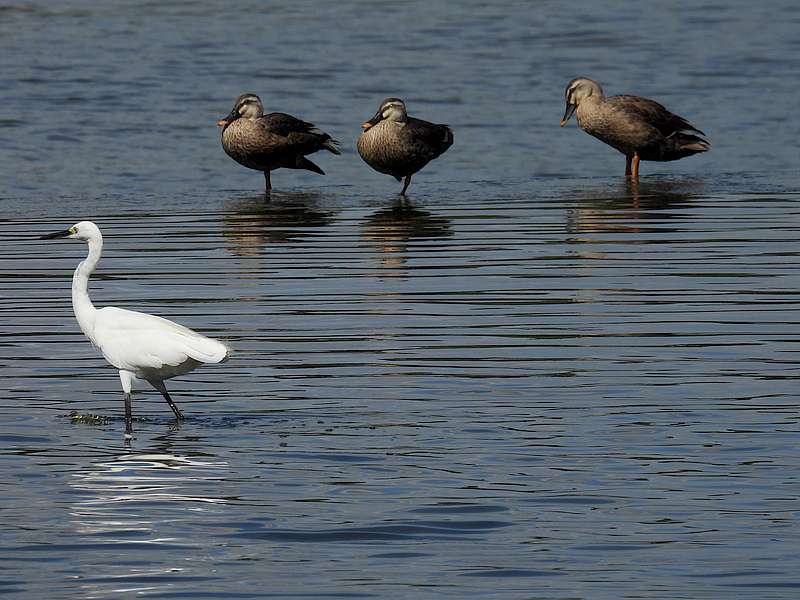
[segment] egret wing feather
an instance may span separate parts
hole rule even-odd
[[[192,369],[200,363],[219,363],[227,358],[229,350],[223,343],[206,337],[188,328],[158,316],[112,307],[106,307],[97,311],[92,340],[110,363],[119,369],[129,370],[136,373],[153,372],[164,369],[172,376]]]

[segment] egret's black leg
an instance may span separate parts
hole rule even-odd
[[[174,413],[177,419],[181,420],[184,418],[181,412],[175,404],[167,391],[163,381],[150,381],[151,385],[159,391],[165,399]]]
[[[124,394],[125,418],[125,435],[128,437],[132,435],[132,420],[131,399],[130,395],[134,378],[133,373],[120,369],[119,374]]]
[[[132,434],[132,417],[131,400],[130,393],[124,393],[125,415],[125,424],[126,434]]]

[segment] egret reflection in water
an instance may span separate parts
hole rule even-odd
[[[145,593],[154,587],[175,585],[186,576],[184,560],[203,550],[184,538],[180,532],[195,529],[199,523],[225,509],[216,507],[231,502],[231,490],[224,485],[229,466],[226,462],[210,457],[177,452],[170,449],[168,444],[158,443],[150,448],[118,455],[97,457],[68,478],[72,503],[69,511],[71,528],[75,535],[91,539],[93,544],[84,548],[85,575],[77,582],[83,597],[105,597],[122,591]],[[137,554],[157,557],[170,552],[182,557],[156,564],[154,560],[142,561]],[[78,544],[73,550],[79,551],[83,548]]]
[[[131,540],[155,542],[152,536],[164,537],[148,516],[149,511],[174,511],[175,519],[188,519],[187,506],[196,511],[208,506],[228,502],[229,490],[224,498],[219,483],[225,479],[228,467],[224,461],[173,451],[159,443],[149,448],[133,452],[124,452],[116,456],[101,456],[70,475],[70,483],[75,499],[70,512],[76,531],[101,537],[109,542]]]

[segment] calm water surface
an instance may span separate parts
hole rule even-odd
[[[0,595],[13,598],[415,598],[586,599],[796,598],[800,587],[798,347],[800,199],[793,104],[800,14],[792,2],[771,5],[679,3],[646,11],[603,2],[567,8],[562,3],[436,4],[245,3],[236,10],[202,2],[0,3],[0,55],[13,58],[0,75],[0,230],[6,245],[0,260],[0,485]],[[68,302],[71,272],[86,253],[81,243],[35,239],[87,217],[101,225],[107,246],[92,285],[93,301],[161,314],[230,343],[233,358],[168,383],[188,419],[178,425],[158,393],[144,389],[134,396],[136,439],[124,444],[120,381],[79,331]],[[706,131],[714,145],[710,154],[667,164],[644,163],[639,185],[625,183],[623,157],[573,127],[558,129],[564,85],[578,73],[598,78],[610,93],[635,92],[656,97]],[[327,176],[279,171],[272,176],[277,192],[265,202],[262,175],[242,169],[223,155],[214,123],[243,91],[259,93],[269,108],[310,118],[345,144],[344,156],[318,156]],[[415,178],[408,203],[398,202],[399,184],[366,168],[352,149],[359,125],[388,94],[406,97],[411,113],[453,125],[454,147]]]

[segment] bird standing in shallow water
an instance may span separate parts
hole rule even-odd
[[[203,363],[218,363],[227,359],[230,351],[225,344],[201,335],[183,326],[157,316],[113,307],[95,308],[88,295],[88,281],[101,256],[103,239],[100,230],[92,221],[81,221],[67,230],[45,235],[39,239],[67,238],[88,242],[89,251],[87,258],[79,264],[74,273],[72,285],[72,302],[75,315],[82,332],[102,353],[105,359],[118,370],[124,394],[126,434],[132,434],[132,420],[130,395],[133,381],[138,378],[146,380],[161,393],[178,419],[182,419],[183,415],[172,400],[165,387],[164,380],[187,373]]]
[[[444,153],[453,144],[453,133],[447,125],[436,124],[408,116],[404,102],[398,98],[387,98],[381,104],[373,118],[362,124],[363,132],[357,140],[357,148],[361,158],[374,169],[379,172],[391,175],[399,181],[404,177],[406,178],[400,195],[404,197],[413,175],[434,159]]]
[[[639,160],[660,161],[671,161],[709,150],[711,144],[702,137],[704,133],[692,125],[685,119],[668,111],[664,106],[650,99],[631,95],[605,96],[601,87],[596,81],[586,78],[576,78],[569,82],[565,92],[566,108],[564,116],[560,123],[563,128],[574,112],[581,128],[591,135],[615,148],[626,156],[626,175],[638,180]]]
[[[223,148],[228,155],[243,166],[264,172],[267,193],[272,189],[270,171],[280,168],[303,169],[325,175],[324,171],[305,156],[325,148],[334,154],[341,154],[338,142],[312,124],[283,113],[263,114],[263,106],[259,97],[254,94],[243,94],[237,98],[231,113],[216,123],[222,127],[221,140]]]

